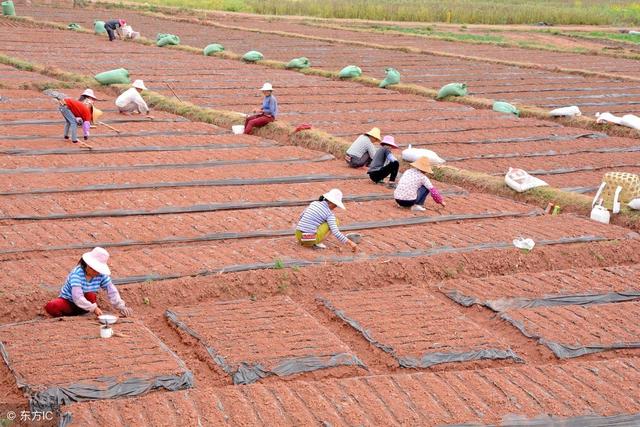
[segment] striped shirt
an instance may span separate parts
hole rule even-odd
[[[110,276],[100,274],[92,278],[90,282],[87,281],[84,271],[80,265],[77,265],[70,273],[67,278],[65,283],[62,288],[59,297],[72,301],[73,301],[72,290],[73,287],[81,287],[83,292],[84,293],[91,292],[95,292],[101,289],[107,289],[113,286]]]
[[[368,136],[363,134],[358,137],[352,144],[347,151],[347,154],[352,157],[359,158],[363,156],[365,152],[368,152],[371,159],[373,159],[376,152],[376,148],[373,144]]]
[[[402,175],[394,192],[394,198],[400,200],[416,200],[418,189],[423,186],[430,190],[434,187],[433,186],[428,177],[418,169],[412,168],[402,174]]]
[[[348,239],[345,235],[341,233],[337,225],[336,218],[326,201],[314,201],[305,209],[301,215],[296,229],[304,233],[316,233],[319,226],[324,222],[328,223],[330,229],[333,235],[342,243],[347,243]]]

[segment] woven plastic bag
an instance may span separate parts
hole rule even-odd
[[[265,58],[264,57],[263,54],[257,51],[249,51],[243,55],[242,60],[248,62],[256,62],[261,60]]]
[[[518,116],[521,115],[519,111],[516,107],[509,103],[500,101],[496,101],[495,103],[494,101],[493,108],[492,106],[493,111],[504,113],[511,114]]]
[[[582,114],[578,106],[570,106],[568,107],[563,107],[555,109],[549,112],[549,115],[553,117],[570,117],[581,116]]]
[[[438,154],[431,150],[425,149],[413,148],[410,144],[409,147],[402,151],[402,159],[408,162],[413,162],[422,157],[427,157],[431,164],[441,164],[445,163],[445,160],[441,158]]]
[[[379,87],[384,88],[390,85],[397,84],[400,82],[400,72],[393,68],[385,68],[386,76],[384,80],[380,82]]]
[[[157,40],[156,44],[158,47],[162,47],[168,45],[178,45],[180,44],[180,40],[179,36],[170,34],[165,34],[165,35]]]
[[[298,57],[300,58],[295,58],[288,62],[286,66],[287,69],[301,69],[310,67],[310,62],[308,58],[304,57]]]
[[[344,67],[339,73],[339,77],[342,78],[351,78],[358,77],[362,75],[362,71],[358,66],[352,65],[351,65]]]
[[[100,83],[104,85],[115,84],[130,84],[129,74],[128,69],[120,68],[96,74],[94,78]]]
[[[442,87],[438,92],[437,99],[441,99],[450,96],[466,96],[468,93],[467,85],[464,83],[451,83]]]
[[[204,57],[205,56],[209,56],[215,53],[221,52],[224,51],[224,46],[220,45],[222,44],[213,43],[206,46],[203,50]]]
[[[505,176],[505,182],[507,186],[518,192],[523,192],[528,190],[534,188],[541,186],[547,186],[548,184],[544,181],[529,174],[525,171],[521,169],[515,168],[510,168]]]
[[[100,20],[95,20],[94,23],[94,33],[97,34],[101,34],[106,33],[105,24],[105,22]]]

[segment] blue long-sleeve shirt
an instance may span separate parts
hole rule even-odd
[[[262,105],[262,109],[264,113],[272,116],[275,118],[277,114],[278,110],[276,97],[272,95],[269,95],[264,97]]]

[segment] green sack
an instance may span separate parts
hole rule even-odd
[[[158,41],[163,38],[170,35],[171,34],[162,33],[158,33],[156,36],[156,41]]]
[[[170,34],[166,34],[161,38],[157,40],[156,44],[158,47],[162,47],[168,45],[179,45],[180,43],[180,39],[178,36]]]
[[[256,62],[261,60],[265,58],[264,57],[263,54],[257,51],[249,51],[243,55],[242,60],[246,61],[247,62]]]
[[[2,4],[2,9],[3,15],[8,16],[14,16],[16,15],[13,1],[9,0],[7,1],[3,1]]]
[[[129,73],[125,68],[120,68],[96,74],[94,78],[100,83],[104,85],[117,84],[130,84]]]
[[[398,84],[400,81],[400,74],[396,69],[392,68],[387,68],[385,69],[386,75],[385,79],[381,82],[380,81],[379,87],[384,88],[388,86],[389,85]]]
[[[96,20],[94,22],[94,33],[97,34],[101,34],[106,33],[105,24],[105,22],[104,21]]]
[[[493,105],[493,111],[510,114],[515,114],[513,115],[519,116],[520,114],[519,110],[514,106],[513,105],[506,102],[499,101],[495,101]]]
[[[437,99],[441,99],[450,96],[466,96],[468,93],[467,89],[467,85],[463,83],[451,83],[442,87],[438,92]]]
[[[224,51],[224,47],[220,44],[214,43],[215,44],[210,44],[203,49],[203,53],[205,56],[209,56],[215,53],[221,52]]]
[[[70,23],[69,25],[68,23],[67,29],[77,31],[75,30],[80,30],[82,28],[79,24],[75,23]]]
[[[362,72],[362,70],[358,67],[354,65],[350,65],[345,67],[339,72],[339,77],[342,78],[350,78],[357,77],[361,76]]]
[[[308,58],[304,57],[298,57],[300,58],[295,58],[288,62],[286,66],[287,69],[300,69],[307,68],[310,66],[310,62]]]

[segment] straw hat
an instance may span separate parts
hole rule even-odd
[[[99,100],[98,99],[95,95],[93,90],[88,88],[89,89],[85,89],[81,96],[83,96],[91,98],[95,100]]]
[[[432,173],[433,171],[431,167],[429,159],[426,157],[422,157],[409,164],[413,167],[425,173]]]
[[[379,141],[381,140],[381,136],[380,129],[376,127],[374,127],[369,131],[364,134],[371,137],[372,137],[378,140]]]
[[[109,257],[109,253],[104,249],[100,247],[95,247],[92,251],[84,253],[81,258],[86,262],[87,265],[100,274],[105,275],[110,275],[111,273],[109,268],[107,264]]]
[[[103,114],[104,114],[102,110],[99,109],[94,106],[92,109],[92,116],[93,122],[94,122],[98,121]]]
[[[260,91],[273,91],[273,88],[271,84],[271,83],[266,82],[268,83],[264,83]]]
[[[139,79],[138,79],[133,82],[132,87],[143,90],[147,90],[146,86],[144,84],[143,80]]]
[[[331,189],[331,190],[324,194],[323,195],[324,198],[328,201],[334,204],[342,209],[346,209],[342,201],[343,194],[342,193],[339,189]]]
[[[381,142],[381,146],[383,144],[388,145],[395,148],[399,148],[395,141],[394,137],[390,135],[386,135]]]

